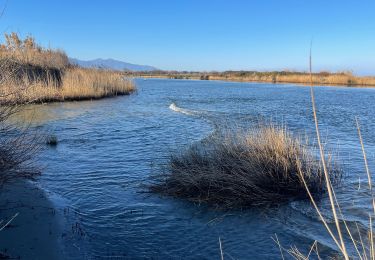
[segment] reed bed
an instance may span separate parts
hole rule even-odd
[[[188,72],[166,71],[153,71],[151,72],[127,72],[128,75],[144,77],[149,78],[149,77],[181,79],[212,80],[237,81],[238,82],[257,82],[280,83],[310,84],[311,80],[309,73],[301,72],[279,71],[268,72],[246,71],[236,71],[214,72]],[[375,77],[362,77],[353,75],[351,72],[339,72],[335,73],[331,72],[319,72],[312,75],[313,84],[320,85],[360,86],[364,87],[369,86],[375,86]]]
[[[66,71],[64,76],[61,94],[62,100],[92,99],[96,99],[105,97],[130,94],[135,91],[135,86],[132,80],[124,78],[120,73],[111,71],[92,69],[73,68]]]
[[[4,33],[5,39],[5,43],[0,44],[0,55],[1,59],[17,61],[22,64],[31,64],[35,66],[46,67],[50,68],[63,69],[69,66],[69,61],[68,57],[63,50],[53,49],[49,48],[45,48],[37,44],[35,40],[32,36],[28,36],[23,39],[21,39],[17,33],[13,32],[9,34]]]
[[[213,75],[209,76],[209,79],[216,80],[221,80],[259,82],[282,83],[310,84],[310,75],[307,73],[254,73],[246,74],[242,76],[238,75]],[[347,72],[341,73],[330,73],[317,73],[312,75],[313,84],[320,85],[333,85],[356,86],[375,86],[375,77],[361,77],[355,76],[351,73]]]
[[[61,74],[61,83],[51,74],[46,73],[46,77],[31,76],[25,73],[20,77],[8,77],[0,87],[0,93],[4,96],[0,100],[1,104],[11,103],[16,101],[22,103],[34,103],[60,101],[89,100],[120,95],[126,95],[135,91],[135,85],[130,79],[126,79],[117,72],[94,69],[85,69],[75,67],[64,70]]]
[[[5,44],[0,45],[0,78],[1,82],[0,89],[0,104],[11,104],[15,102],[24,103],[49,102],[60,101],[88,100],[120,95],[125,95],[129,94],[135,90],[135,84],[129,79],[125,79],[123,75],[115,71],[95,69],[85,69],[69,64],[68,58],[64,52],[60,50],[46,49],[36,44],[34,39],[30,36],[24,39],[20,39],[16,32],[5,36],[6,40]]]
[[[165,195],[185,199],[199,204],[203,203],[211,206],[228,209],[233,208],[245,208],[253,206],[262,206],[276,204],[292,200],[303,199],[309,199],[305,186],[305,183],[311,192],[317,198],[326,191],[325,185],[324,172],[322,165],[302,139],[294,137],[285,128],[269,125],[267,126],[260,126],[247,131],[232,132],[230,131],[223,134],[212,136],[197,144],[192,145],[189,149],[171,157],[164,174],[155,176],[148,190]],[[338,183],[341,177],[341,172],[335,164],[333,159],[328,162],[331,183]]]

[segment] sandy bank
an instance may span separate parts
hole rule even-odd
[[[53,206],[52,202],[47,198],[45,192],[32,183],[25,181],[19,181],[15,183],[8,184],[0,190],[0,221],[3,220],[1,227],[16,214],[18,214],[9,225],[0,232],[0,256],[13,258],[30,259],[62,259],[61,232],[61,221]]]

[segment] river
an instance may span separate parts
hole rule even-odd
[[[259,120],[267,120],[286,125],[296,134],[306,134],[314,141],[315,133],[309,87],[286,84],[243,83],[213,81],[174,80],[164,79],[135,79],[139,91],[132,95],[93,101],[57,103],[45,105],[32,105],[26,110],[36,126],[58,138],[57,147],[47,147],[40,156],[39,160],[44,172],[39,179],[39,185],[63,202],[67,224],[63,240],[68,258],[77,259],[112,258],[137,259],[149,258],[164,259],[220,259],[219,237],[222,242],[223,251],[226,259],[272,259],[281,257],[279,248],[271,237],[276,235],[285,248],[295,245],[305,251],[318,239],[321,254],[331,254],[335,247],[311,205],[305,202],[292,202],[277,208],[228,211],[215,210],[177,199],[163,197],[143,192],[149,176],[158,172],[172,153],[204,138],[222,124],[229,125],[248,126]],[[364,228],[368,225],[368,212],[371,205],[366,198],[366,176],[355,121],[358,116],[371,169],[374,169],[375,153],[375,89],[363,88],[331,87],[315,87],[318,115],[323,139],[329,147],[339,152],[340,162],[345,172],[342,184],[336,191],[347,221],[352,227],[356,221]],[[324,199],[319,204],[324,214],[330,216],[328,202]]]

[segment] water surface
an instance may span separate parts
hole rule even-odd
[[[159,166],[167,161],[170,153],[208,136],[217,124],[247,125],[261,119],[287,124],[294,133],[305,133],[313,139],[315,135],[309,88],[285,84],[237,83],[227,82],[155,79],[137,79],[138,94],[95,101],[60,103],[31,107],[28,114],[40,128],[57,136],[59,142],[57,146],[48,148],[40,155],[44,169],[39,185],[65,200],[70,209],[67,215],[73,227],[67,226],[64,236],[67,254],[72,259],[88,259],[114,257],[128,259],[156,258],[161,259],[220,259],[219,236],[222,241],[226,258],[245,259],[255,258],[266,259],[280,258],[279,248],[270,238],[276,233],[283,246],[295,245],[302,250],[307,250],[314,240],[318,240],[323,254],[332,252],[334,245],[310,205],[303,202],[293,202],[276,209],[255,209],[239,212],[227,212],[211,210],[184,201],[142,193],[142,184],[152,174],[160,170]],[[345,217],[352,226],[356,220],[364,227],[367,223],[369,203],[364,203],[362,198],[368,193],[364,188],[358,191],[359,179],[364,187],[366,178],[355,123],[357,115],[362,125],[362,132],[370,163],[370,169],[374,169],[375,150],[374,89],[327,87],[315,87],[319,118],[323,139],[339,150],[346,173],[343,186],[337,190],[338,197],[346,211]],[[320,205],[325,213],[329,214],[327,201],[323,201]],[[78,224],[81,232],[75,231]]]

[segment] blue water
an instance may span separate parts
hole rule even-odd
[[[39,180],[40,185],[65,200],[69,206],[70,214],[66,214],[72,226],[79,224],[84,235],[78,235],[71,226],[67,225],[64,237],[67,257],[73,259],[91,259],[112,257],[116,259],[220,259],[219,238],[221,238],[225,259],[267,259],[280,258],[279,248],[270,238],[276,234],[282,245],[287,248],[294,245],[306,252],[316,239],[322,254],[333,254],[335,247],[311,206],[304,202],[294,202],[277,208],[267,209],[251,209],[239,212],[226,212],[209,209],[180,200],[144,193],[144,184],[150,175],[160,171],[160,166],[168,160],[170,154],[204,138],[212,132],[215,125],[226,124],[243,126],[250,125],[258,120],[269,120],[287,125],[294,133],[306,134],[314,141],[315,135],[309,88],[285,84],[239,83],[226,82],[155,79],[136,79],[138,91],[135,95],[92,101],[35,105],[28,108],[35,123],[45,131],[58,136],[58,146],[46,148],[40,156],[40,162],[43,166],[43,174]],[[375,127],[374,112],[375,89],[330,87],[316,87],[315,91],[320,125],[323,139],[333,149],[339,153],[345,172],[342,186],[336,192],[350,226],[356,221],[364,228],[367,223],[370,204],[362,199],[369,194],[365,187],[366,176],[355,123],[355,115],[359,119],[371,170],[375,167]],[[327,201],[323,200],[319,205],[325,214],[330,215]],[[170,109],[171,103],[185,112],[194,111],[191,115]],[[359,181],[362,188],[358,190]]]

